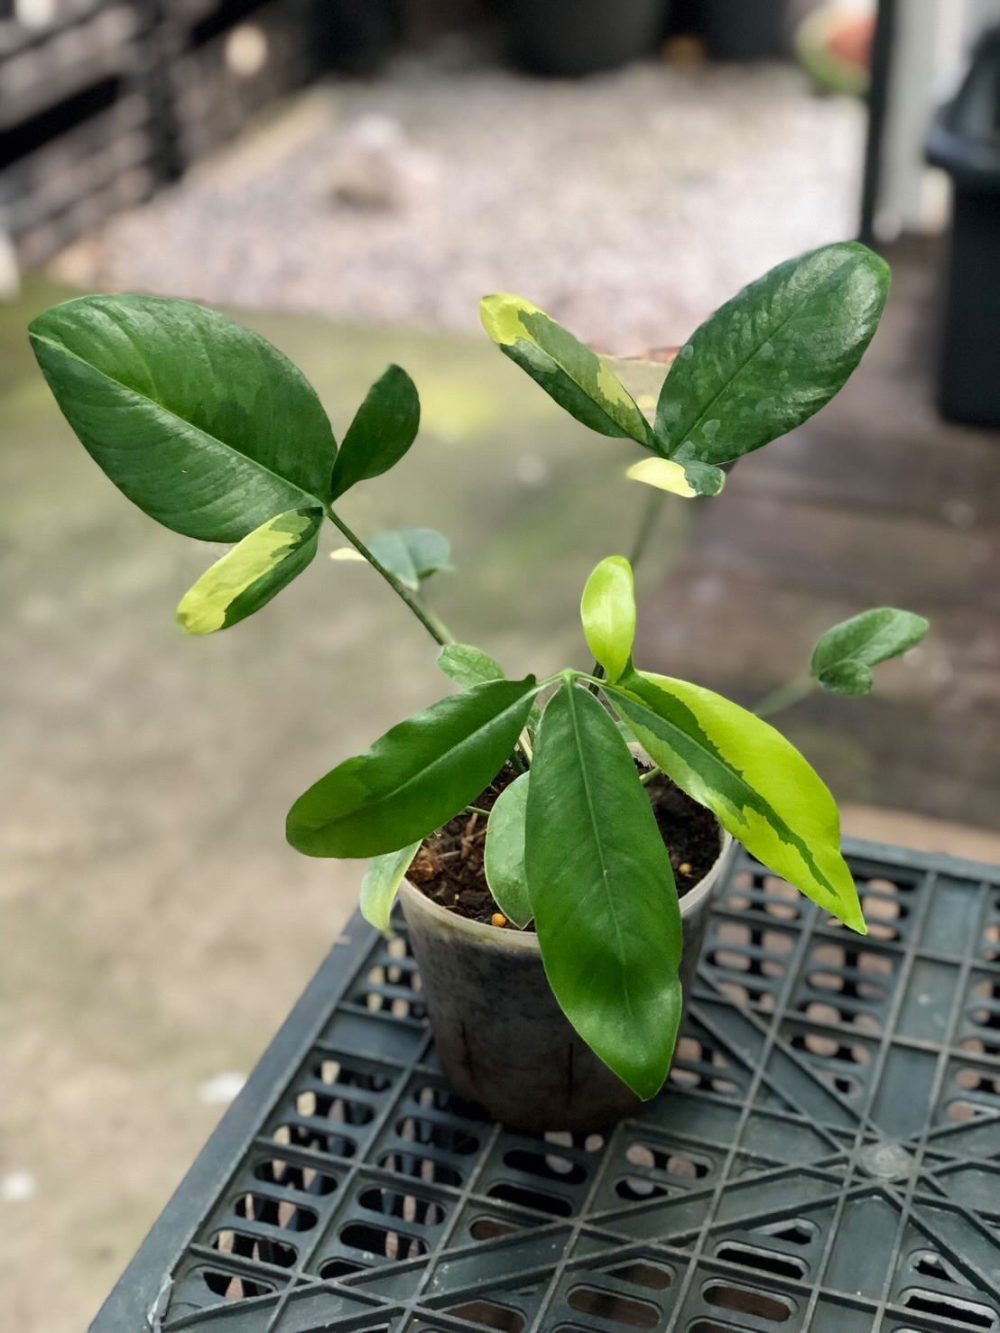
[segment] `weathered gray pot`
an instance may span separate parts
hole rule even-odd
[[[580,1040],[560,1010],[546,980],[535,933],[503,929],[462,918],[433,902],[405,880],[399,895],[420,974],[439,1061],[458,1095],[483,1105],[496,1121],[530,1131],[567,1130],[583,1132],[604,1128],[641,1106],[639,1100]],[[733,849],[732,839],[723,833],[720,856],[703,880],[683,897],[681,904],[684,938],[681,978],[686,996],[690,991],[704,938],[711,897],[727,869]]]

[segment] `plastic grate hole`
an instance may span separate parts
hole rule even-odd
[[[984,928],[982,939],[981,955],[986,961],[994,962],[1000,960],[1000,924],[993,922]]]
[[[252,1193],[244,1193],[235,1200],[234,1212],[237,1217],[290,1231],[303,1232],[313,1229],[317,1222],[317,1214],[311,1209],[303,1207],[289,1201],[275,1199]]]
[[[464,1129],[416,1117],[405,1117],[396,1124],[396,1133],[403,1141],[436,1148],[461,1156],[473,1155],[479,1149],[479,1139]]]
[[[914,1289],[904,1294],[902,1303],[905,1308],[930,1316],[948,1320],[976,1330],[995,1330],[998,1326],[997,1314],[987,1307],[941,1293],[919,1289]]]
[[[319,1269],[320,1278],[327,1281],[349,1276],[362,1271],[368,1271],[365,1265],[355,1262],[340,1258],[334,1258],[321,1265]]]
[[[674,1272],[644,1260],[637,1260],[609,1270],[609,1275],[634,1285],[657,1291],[667,1290],[674,1282]]]
[[[761,1234],[796,1245],[803,1246],[809,1245],[815,1240],[817,1233],[816,1225],[812,1221],[805,1219],[794,1219],[777,1223],[770,1224],[755,1229]]]
[[[931,1251],[919,1251],[911,1257],[911,1266],[915,1272],[942,1282],[954,1282],[957,1276],[954,1270],[945,1262],[941,1256]]]
[[[707,1303],[738,1313],[749,1315],[774,1323],[786,1322],[794,1312],[791,1304],[783,1299],[756,1289],[741,1287],[728,1282],[715,1281],[706,1285],[702,1293]]]
[[[648,1170],[656,1170],[679,1178],[692,1180],[704,1178],[710,1174],[713,1165],[708,1159],[676,1150],[659,1148],[644,1142],[638,1142],[630,1145],[626,1152],[626,1159],[631,1165]]]
[[[503,1160],[509,1167],[540,1178],[558,1183],[577,1184],[587,1181],[588,1173],[582,1165],[561,1154],[553,1153],[541,1154],[516,1147],[505,1154]]]
[[[639,1202],[659,1197],[668,1197],[683,1192],[678,1188],[672,1188],[643,1177],[628,1175],[616,1182],[615,1191],[619,1197],[628,1201]]]
[[[295,1109],[298,1114],[311,1119],[325,1119],[335,1123],[362,1125],[372,1121],[375,1113],[371,1106],[353,1101],[341,1096],[332,1096],[310,1090],[298,1093],[295,1102]]]
[[[344,1245],[378,1257],[398,1261],[422,1257],[428,1253],[428,1247],[421,1238],[371,1224],[353,1222],[344,1227],[340,1234],[340,1239]]]
[[[675,1061],[670,1073],[670,1081],[680,1087],[707,1091],[728,1097],[740,1096],[740,1087],[730,1078],[724,1077],[721,1071],[730,1072],[730,1067],[721,1053],[709,1045],[689,1036],[682,1036],[678,1042]]]
[[[317,1196],[325,1196],[334,1192],[338,1186],[338,1182],[335,1178],[320,1172],[316,1168],[303,1166],[275,1157],[257,1163],[254,1169],[254,1175],[256,1179],[285,1189]]]
[[[408,1223],[430,1227],[438,1226],[445,1220],[446,1210],[439,1202],[425,1199],[417,1195],[395,1191],[384,1187],[374,1187],[362,1190],[358,1197],[359,1204],[367,1210],[384,1216],[397,1218]]]
[[[379,1161],[380,1167],[394,1174],[415,1178],[429,1184],[437,1184],[455,1187],[461,1186],[463,1178],[460,1172],[452,1166],[421,1155],[396,1151],[391,1151],[382,1155]]]
[[[323,1084],[357,1088],[375,1093],[383,1092],[391,1088],[392,1080],[388,1075],[360,1068],[348,1066],[333,1058],[324,1058],[315,1063],[312,1069],[313,1077]]]
[[[478,1241],[498,1239],[517,1232],[522,1229],[513,1223],[489,1216],[482,1216],[475,1219],[469,1228],[471,1237]]]
[[[630,1328],[653,1329],[660,1323],[661,1314],[656,1306],[611,1292],[601,1290],[595,1287],[581,1285],[570,1291],[567,1304],[574,1310],[582,1314]]]
[[[227,1302],[236,1302],[274,1293],[275,1289],[273,1285],[260,1280],[234,1276],[218,1270],[201,1269],[201,1275],[208,1289],[215,1295],[220,1297]]]
[[[569,1201],[554,1195],[530,1189],[511,1182],[502,1181],[492,1186],[488,1191],[489,1196],[513,1204],[559,1216],[571,1216],[573,1209]]]
[[[279,1145],[306,1149],[332,1157],[350,1158],[356,1154],[357,1146],[352,1140],[341,1135],[326,1134],[310,1126],[294,1124],[282,1124],[275,1129],[272,1138]]]
[[[874,878],[859,886],[862,907],[869,929],[869,934],[872,938],[893,941],[903,939],[901,924],[910,914],[909,904],[904,900],[904,896],[913,892],[914,885],[899,884],[888,879]]]
[[[815,1023],[831,1027],[850,1027],[877,1036],[882,1032],[882,1024],[874,1014],[862,1010],[844,1007],[823,1001],[809,1001],[799,1006],[806,1018]]]
[[[477,1300],[457,1306],[447,1307],[446,1312],[452,1315],[489,1328],[498,1330],[502,1333],[522,1333],[526,1323],[525,1317],[518,1311],[484,1300]]]
[[[597,1133],[581,1134],[574,1134],[567,1131],[549,1131],[544,1134],[545,1142],[560,1147],[572,1148],[589,1153],[598,1153],[604,1148],[606,1141],[606,1136]]]
[[[711,1319],[699,1318],[687,1326],[687,1333],[753,1333],[744,1325],[738,1326],[727,1323],[723,1324]]]
[[[256,1262],[287,1268],[294,1266],[297,1258],[297,1250],[286,1242],[258,1236],[233,1229],[226,1229],[217,1233],[212,1240],[211,1244],[218,1252],[252,1260]]]
[[[727,1242],[717,1248],[716,1255],[719,1259],[750,1269],[763,1274],[803,1281],[807,1273],[807,1265],[797,1257],[784,1255],[776,1252],[734,1242]]]
[[[967,1123],[975,1119],[992,1118],[994,1114],[987,1106],[971,1102],[964,1099],[957,1099],[947,1103],[947,1118],[954,1123]]]

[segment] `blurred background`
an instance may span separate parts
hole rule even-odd
[[[494,349],[478,329],[477,300],[494,289],[522,293],[602,351],[628,355],[680,343],[715,306],[776,262],[824,242],[859,236],[885,252],[895,275],[888,311],[868,357],[840,397],[800,431],[741,462],[717,501],[659,501],[641,564],[641,661],[754,703],[803,669],[822,629],[871,605],[899,605],[932,617],[927,643],[884,669],[869,700],[809,696],[781,719],[844,804],[847,830],[879,840],[999,860],[1000,374],[1000,0],[39,0],[0,4],[0,663],[0,939],[0,1284],[4,1328],[65,1333],[84,1327],[355,905],[361,866],[301,859],[283,843],[284,810],[308,783],[405,714],[444,693],[430,645],[366,567],[321,560],[258,617],[209,640],[185,639],[172,622],[175,601],[214,556],[134,511],[88,459],[57,412],[27,349],[24,326],[40,309],[83,290],[140,290],[220,305],[279,344],[315,383],[339,433],[390,359],[411,371],[424,401],[422,438],[401,466],[344,506],[363,535],[394,526],[437,526],[451,538],[457,573],[437,575],[430,597],[455,630],[518,672],[584,656],[575,614],[582,579],[600,556],[632,546],[648,495],[624,479],[629,447],[586,434]]]

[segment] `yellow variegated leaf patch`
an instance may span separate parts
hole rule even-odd
[[[698,493],[689,483],[683,466],[673,461],[657,457],[649,457],[641,460],[627,469],[626,476],[630,479],[685,498],[697,497]]]
[[[652,433],[646,419],[633,398],[609,365],[539,308],[517,296],[501,294],[484,297],[481,306],[481,318],[487,333],[506,355],[522,368],[561,406],[583,424],[606,436],[633,439],[651,448]]]
[[[189,634],[204,635],[232,626],[262,607],[301,572],[315,556],[322,513],[320,508],[307,507],[287,511],[270,519],[252,532],[205,572],[183,597],[177,609],[177,620]]]

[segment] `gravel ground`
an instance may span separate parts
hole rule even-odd
[[[337,83],[309,90],[149,204],[119,217],[58,260],[57,275],[87,287],[136,288],[249,307],[313,311],[351,322],[473,330],[478,299],[487,290],[514,290],[534,300],[590,340],[622,350],[680,341],[716,304],[773,263],[805,248],[853,234],[865,117],[857,102],[813,95],[800,71],[785,66],[680,68],[654,63],[579,82],[534,81],[492,68],[458,71],[411,61],[373,83]],[[344,201],[344,195],[372,197],[381,207]]]

